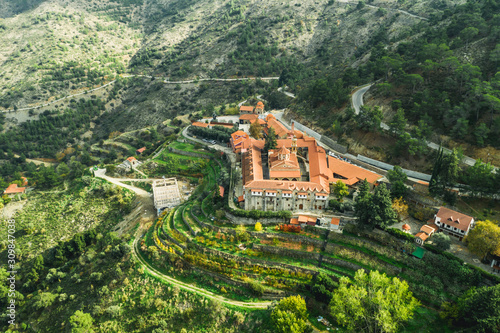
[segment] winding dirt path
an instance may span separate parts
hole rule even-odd
[[[272,303],[268,301],[266,302],[244,302],[232,300],[203,289],[180,281],[163,274],[154,268],[145,261],[141,256],[139,252],[138,245],[138,240],[144,236],[144,234],[140,236],[138,231],[134,240],[133,244],[133,248],[132,255],[139,263],[143,265],[148,273],[167,283],[172,284],[186,290],[211,299],[219,301],[224,304],[248,308],[253,309],[265,309]]]

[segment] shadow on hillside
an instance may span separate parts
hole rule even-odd
[[[0,18],[7,18],[12,17],[19,14],[37,7],[42,3],[47,0],[4,0],[0,2]]]

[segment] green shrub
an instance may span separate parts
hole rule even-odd
[[[415,238],[416,237],[408,233],[406,233],[398,229],[394,228],[388,228],[384,230],[394,236],[403,240],[405,240],[413,242]]]

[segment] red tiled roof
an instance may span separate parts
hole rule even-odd
[[[258,118],[258,115],[256,114],[241,114],[239,118],[241,120],[254,120]]]
[[[267,123],[268,123],[267,127],[269,128],[273,128],[275,132],[277,138],[285,138],[287,137],[289,132],[287,128],[280,122],[273,117],[268,116]]]
[[[254,108],[255,107],[249,106],[245,106],[241,105],[239,110],[242,111],[249,112],[253,112]]]
[[[467,231],[473,219],[472,217],[445,207],[441,207],[436,216],[440,218],[440,222],[450,226],[455,227],[463,231]]]
[[[131,162],[136,161],[136,158],[134,157],[129,157],[128,156],[127,161]]]
[[[434,224],[431,225],[427,224],[421,227],[420,231],[426,233],[427,235],[431,235],[433,233],[438,230],[437,226]]]
[[[291,218],[290,223],[291,224],[298,225],[299,223],[298,218]]]
[[[263,102],[259,101],[256,106],[257,109],[263,109],[264,107],[264,106]]]
[[[338,159],[332,157],[328,157],[329,168],[333,172],[333,176],[338,175],[350,181],[353,179],[357,179],[360,181],[365,179],[371,184],[375,183],[378,179],[382,178],[382,176],[357,166]],[[342,179],[344,183],[345,181]]]
[[[193,122],[192,125],[193,126],[206,128],[210,125],[208,123],[198,122]]]
[[[222,198],[224,195],[224,187],[220,185],[219,186],[219,193]]]
[[[422,232],[420,232],[416,234],[415,237],[419,238],[423,241],[424,241],[429,237],[426,233]]]
[[[16,184],[12,184],[7,187],[7,188],[4,192],[4,194],[9,194],[24,193],[26,188],[24,187],[18,187],[18,185]]]
[[[298,218],[298,222],[301,223],[310,223],[314,222],[315,223],[317,219],[316,217],[309,216],[303,215],[299,215]]]
[[[242,195],[238,197],[238,202],[243,202],[244,200],[244,196]]]
[[[143,153],[146,149],[146,147],[143,147],[138,149],[135,151],[138,153]]]
[[[333,225],[339,225],[340,223],[340,219],[338,218],[334,218],[336,217],[332,218],[331,223]]]
[[[411,228],[408,224],[404,224],[402,227],[403,230],[411,230]]]

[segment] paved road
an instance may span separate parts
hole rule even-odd
[[[283,88],[281,87],[279,87],[278,90],[279,91],[292,98],[295,98],[296,96],[294,94],[287,91],[283,91]]]
[[[370,88],[374,83],[369,84],[356,89],[352,95],[352,105],[355,111],[355,114],[359,114],[360,108],[363,104],[363,96]],[[464,156],[463,161],[466,165],[473,166],[476,162],[476,160],[468,156]],[[428,147],[437,151],[441,146],[433,142],[426,141]],[[385,130],[389,130],[389,126],[382,122],[380,127]],[[445,148],[442,149],[447,153],[450,153],[452,150]]]

